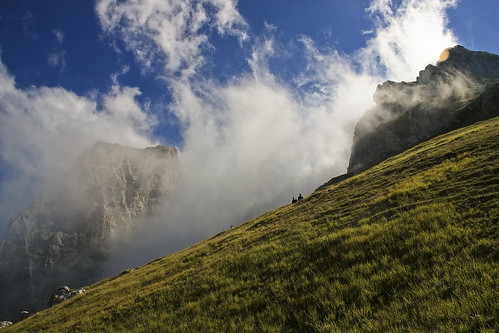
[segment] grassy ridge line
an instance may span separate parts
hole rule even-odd
[[[498,157],[499,117],[433,139],[345,181],[312,194],[302,204],[285,206],[171,256],[165,257],[87,288],[87,292],[4,330],[10,332],[167,332],[422,332],[499,332],[499,278],[498,251],[499,183]]]

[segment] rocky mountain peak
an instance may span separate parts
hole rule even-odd
[[[443,51],[436,66],[432,65],[427,65],[425,69],[419,72],[416,82],[422,84],[431,84],[432,82],[443,81],[447,83],[455,77],[456,73],[460,73],[467,77],[472,82],[483,84],[488,84],[499,78],[499,56],[491,53],[480,51],[471,51],[460,45],[456,46]]]
[[[95,281],[100,274],[103,262],[107,259],[109,246],[113,236],[122,230],[135,228],[144,216],[153,214],[169,198],[175,187],[179,174],[177,151],[174,147],[159,146],[142,149],[131,148],[117,144],[98,142],[80,155],[69,170],[61,177],[60,182],[44,193],[30,208],[11,220],[5,237],[0,243],[0,319],[10,319],[21,310],[36,311],[45,307],[51,293],[56,287],[62,285],[83,286]]]
[[[373,97],[376,105],[365,113],[356,125],[348,173],[355,174],[377,164],[385,159],[443,132],[497,115],[499,104],[496,103],[499,77],[499,56],[491,53],[469,50],[460,45],[444,50],[436,65],[428,65],[413,82],[399,82],[387,81],[377,87]]]

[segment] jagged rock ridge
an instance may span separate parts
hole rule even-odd
[[[15,319],[15,314],[21,310],[36,311],[45,307],[52,291],[61,285],[82,286],[94,282],[99,275],[104,261],[108,256],[108,247],[114,236],[122,230],[134,228],[142,216],[153,213],[169,196],[174,189],[179,173],[176,148],[160,146],[143,149],[136,149],[113,144],[99,142],[81,155],[60,182],[38,200],[28,209],[10,222],[5,238],[0,244],[0,319]]]
[[[417,144],[447,131],[499,115],[499,56],[485,52],[471,51],[461,46],[456,46],[443,52],[440,60],[436,66],[429,65],[422,71],[414,82],[397,82],[388,81],[378,86],[374,95],[376,106],[366,112],[356,125],[348,170],[348,174],[355,174],[377,164],[389,157],[400,153]]]

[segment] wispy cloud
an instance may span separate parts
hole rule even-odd
[[[54,29],[53,32],[56,44],[52,52],[48,56],[48,63],[50,66],[58,68],[60,71],[64,71],[66,67],[66,58],[67,52],[63,48],[63,44],[65,36],[64,32],[62,30]]]
[[[65,61],[66,56],[66,52],[63,50],[60,51],[49,53],[47,60],[49,65],[58,68],[61,72],[62,70],[63,72],[66,67],[66,59]]]
[[[58,29],[54,29],[53,32],[55,38],[57,43],[62,44],[64,42],[65,34],[62,30]]]
[[[129,51],[133,52],[137,58],[146,69],[150,69],[159,55],[168,75],[175,75],[190,76],[204,64],[203,52],[211,47],[208,37],[207,31],[215,29],[219,34],[235,36],[241,41],[247,38],[246,28],[247,24],[236,9],[236,0],[203,0],[199,1],[183,0],[177,1],[149,0],[133,1],[99,0],[96,5],[96,12],[100,20],[103,30],[116,36],[124,41]]]
[[[32,12],[28,11],[23,15],[22,20],[22,24],[24,32],[24,36],[28,38],[36,40],[38,36],[34,31],[34,24],[35,26],[34,16]]]

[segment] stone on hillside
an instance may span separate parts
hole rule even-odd
[[[62,302],[80,294],[86,291],[85,290],[84,288],[76,289],[72,289],[66,286],[60,286],[53,292],[49,300],[48,305],[50,307],[57,304],[62,303]]]
[[[13,323],[9,321],[0,321],[0,328],[2,328],[7,327],[12,325]]]

